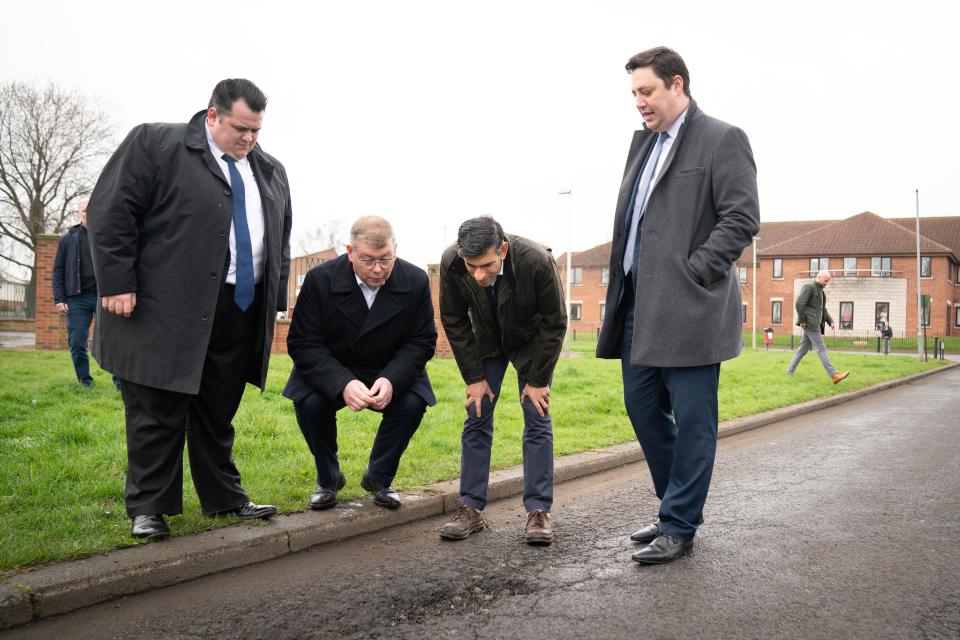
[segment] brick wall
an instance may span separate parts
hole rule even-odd
[[[68,347],[65,317],[58,312],[54,305],[52,289],[52,270],[60,236],[44,234],[37,237],[35,260],[36,289],[35,330],[36,339],[35,343],[36,349],[64,349]]]
[[[434,310],[434,317],[438,335],[435,357],[442,358],[448,358],[452,357],[452,352],[447,338],[441,323],[439,306],[440,294],[440,264],[430,264],[427,269],[431,290],[431,294]]]
[[[272,353],[287,353],[287,342],[286,342],[290,324],[290,320],[283,319],[285,320],[277,320],[275,324],[272,346]],[[292,313],[292,307],[289,311]]]
[[[574,262],[573,269],[581,268],[581,283],[571,283],[570,290],[571,309],[575,304],[580,304],[580,320],[573,320],[571,312],[570,330],[578,333],[589,333],[595,335],[602,323],[602,308],[605,302],[607,290],[607,284],[602,284],[602,273],[607,268],[598,266],[579,266]],[[567,277],[565,260],[559,264],[562,286],[566,288]]]

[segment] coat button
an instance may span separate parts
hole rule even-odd
[[[209,316],[207,315],[202,315],[201,318],[202,321],[207,321],[209,318]]]
[[[220,232],[219,235],[220,239],[221,238],[225,237],[225,232]]]
[[[229,196],[231,195],[231,193],[230,189],[225,189],[224,191],[224,195]]]
[[[217,278],[217,274],[213,272],[212,271],[209,275],[210,278],[215,279]]]

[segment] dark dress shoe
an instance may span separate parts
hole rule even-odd
[[[146,514],[134,516],[133,520],[131,533],[132,537],[148,540],[157,540],[165,538],[170,535],[169,529],[161,514]]]
[[[346,480],[342,472],[338,472],[336,483],[336,488],[323,488],[318,484],[314,492],[310,497],[309,508],[313,510],[322,510],[334,507],[336,503],[337,492],[345,486]]]
[[[693,547],[693,540],[683,540],[667,535],[660,535],[655,540],[645,547],[632,555],[632,560],[644,564],[660,564],[672,561],[686,553]]]
[[[361,480],[361,487],[367,491],[373,493],[374,503],[378,506],[390,509],[398,509],[401,505],[399,493],[390,487],[377,482],[364,473]]]
[[[272,505],[259,505],[249,501],[244,504],[230,510],[209,514],[213,517],[217,517],[235,515],[242,519],[267,519],[277,513],[277,508]]]
[[[631,534],[630,539],[635,542],[638,543],[648,544],[654,540],[660,535],[659,526],[659,518],[652,523]],[[698,525],[702,525],[704,521],[702,514],[698,521]]]

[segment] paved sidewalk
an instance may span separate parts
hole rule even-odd
[[[370,499],[347,502],[329,511],[284,514],[264,523],[237,525],[151,544],[143,544],[75,561],[61,563],[14,575],[0,584],[0,628],[6,628],[120,597],[184,582],[202,576],[280,557],[320,544],[336,541],[453,511],[457,506],[459,481],[455,479],[434,485],[418,494],[404,494],[402,507],[394,512],[375,507]],[[950,363],[945,367],[866,388],[725,422],[720,425],[721,438],[845,402],[955,368],[958,364]],[[639,447],[633,442],[558,458],[555,463],[555,479],[558,483],[640,461],[644,458]],[[491,473],[489,500],[494,501],[522,493],[522,465]]]

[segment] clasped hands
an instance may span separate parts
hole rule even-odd
[[[357,412],[369,408],[381,411],[391,402],[393,394],[393,387],[391,382],[383,377],[379,377],[369,389],[362,381],[356,379],[352,380],[343,388],[342,395],[345,403],[352,411]]]

